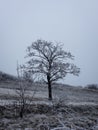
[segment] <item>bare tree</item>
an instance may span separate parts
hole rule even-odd
[[[17,101],[19,108],[19,115],[22,119],[23,117],[25,112],[28,108],[30,105],[32,101],[33,96],[34,98],[35,90],[34,92],[32,91],[33,92],[31,96],[29,92],[30,92],[29,88],[30,90],[29,86],[33,85],[31,84],[32,82],[30,74],[29,76],[29,71],[27,74],[23,67],[19,66],[17,62],[17,72],[18,78],[19,86],[18,90],[15,91],[18,97],[18,103]],[[30,84],[27,83],[31,82],[30,83]]]
[[[27,48],[27,57],[29,57],[29,61],[27,62],[28,66],[27,64],[28,71],[30,71],[34,74],[36,74],[38,73],[41,79],[45,81],[48,85],[48,88],[49,100],[52,100],[52,83],[56,81],[65,77],[68,73],[71,74],[78,76],[80,71],[80,69],[78,68],[73,64],[69,62],[68,63],[68,59],[72,60],[74,59],[74,55],[73,57],[70,52],[67,52],[63,50],[63,46],[59,43],[57,43],[53,44],[52,42],[48,42],[44,40],[38,40],[34,42]]]
[[[21,66],[18,65],[18,61],[17,63],[17,73],[18,77],[19,87],[17,91],[16,89],[16,94],[17,94],[19,98],[18,101],[19,103],[18,104],[20,109],[19,112],[20,117],[23,118],[24,110],[25,110],[26,102],[27,98],[26,100],[27,88],[26,84],[25,86],[26,80],[24,84],[23,77],[23,68],[22,70]]]

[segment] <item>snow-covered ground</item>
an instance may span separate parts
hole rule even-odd
[[[44,126],[43,125],[47,127],[46,130],[50,129],[48,130],[90,130],[90,129],[94,130],[98,130],[98,107],[97,109],[98,101],[98,91],[94,91],[83,88],[76,87],[72,87],[61,85],[57,86],[53,86],[52,90],[53,92],[53,100],[52,102],[48,100],[48,93],[47,86],[43,85],[36,84],[36,85],[26,91],[26,96],[32,98],[32,103],[40,105],[39,107],[44,104],[44,108],[46,104],[49,108],[51,104],[52,105],[55,105],[57,102],[60,106],[60,102],[62,105],[62,103],[68,105],[68,107],[56,108],[57,109],[58,109],[57,113],[53,112],[55,113],[50,112],[50,108],[49,111],[47,110],[49,112],[43,113],[39,111],[42,109],[39,109],[38,113],[32,113],[28,115],[26,115],[23,119],[17,118],[18,119],[8,118],[10,115],[9,110],[4,117],[0,118],[0,129],[9,130],[45,130],[43,129],[39,129]],[[2,83],[4,84],[0,84],[0,105],[4,106],[9,104],[13,104],[18,100],[16,100],[19,96],[16,89],[15,88],[18,88],[17,83],[14,88],[14,85],[15,84],[7,84]]]
[[[90,105],[94,105],[98,104],[98,91],[87,90],[87,89],[76,87],[69,87],[60,85],[58,86],[53,86],[52,90],[53,92],[53,99],[56,99],[61,102],[62,101],[66,103],[66,104],[79,105],[86,105],[86,104]],[[47,86],[43,85],[42,86],[40,85],[35,85],[34,87],[29,90],[26,90],[26,94],[25,95],[29,97],[31,97],[38,103],[46,103],[47,105],[48,101],[48,91]],[[9,104],[11,103],[16,99],[14,98],[19,96],[17,92],[18,90],[15,89],[13,85],[12,85],[14,89],[10,88],[11,87],[8,88],[9,85],[10,86],[10,84],[6,85],[8,84],[3,85],[4,86],[0,85],[0,97],[3,97],[0,100],[0,105],[3,104]]]

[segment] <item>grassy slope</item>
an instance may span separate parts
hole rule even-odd
[[[25,128],[34,128],[30,130],[37,130],[40,125],[40,124],[44,124],[46,122],[49,127],[49,128],[54,129],[60,126],[62,127],[66,126],[66,130],[72,130],[69,128],[73,128],[75,130],[91,130],[89,129],[95,130],[95,128],[98,124],[98,106],[93,104],[93,103],[98,104],[98,91],[94,91],[79,87],[74,87],[66,85],[62,85],[61,84],[53,86],[52,91],[53,89],[53,98],[59,99],[60,100],[58,103],[60,104],[56,104],[54,101],[54,108],[50,108],[49,106],[41,104],[36,108],[36,105],[31,106],[30,111],[31,113],[26,114],[23,119],[13,117],[13,116],[15,113],[13,107],[12,109],[8,107],[4,106],[4,109],[2,105],[0,108],[0,129],[10,130],[11,129],[20,128],[20,130],[24,129]],[[13,99],[16,97],[13,95],[15,92],[15,88],[17,88],[19,87],[17,82],[13,80],[4,80],[0,82],[0,99]],[[33,84],[30,90],[30,91],[32,95],[32,90],[36,88],[36,94],[34,98],[35,101],[44,101],[48,102],[47,95],[47,86],[44,84]],[[71,105],[64,105],[64,103],[73,104]],[[62,105],[61,101],[62,102],[63,102],[63,107]],[[15,114],[18,115],[18,114],[19,113]],[[62,124],[63,122],[63,126]]]
[[[64,85],[59,85],[61,84],[53,86],[52,90],[53,92],[53,98],[56,99],[56,98],[65,102],[66,103],[79,105],[84,104],[98,104],[98,92],[97,90],[95,91],[79,87],[75,87]],[[4,82],[0,83],[0,97],[4,97],[5,98],[8,94],[9,96],[7,97],[11,98],[10,97],[14,98],[13,97],[15,93],[15,88],[18,88],[18,84],[19,83],[11,81],[13,82]],[[34,90],[36,89],[35,98],[39,99],[40,100],[46,100],[48,97],[48,93],[47,86],[43,84],[34,84],[30,87],[27,88],[30,88],[29,95],[31,95],[32,97],[33,91]]]

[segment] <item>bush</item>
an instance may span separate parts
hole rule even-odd
[[[89,84],[89,86],[88,84],[86,88],[93,90],[98,90],[98,85],[96,84]]]

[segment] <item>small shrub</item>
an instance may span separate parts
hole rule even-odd
[[[96,84],[89,84],[89,86],[88,84],[86,88],[93,90],[98,90],[98,85]]]

